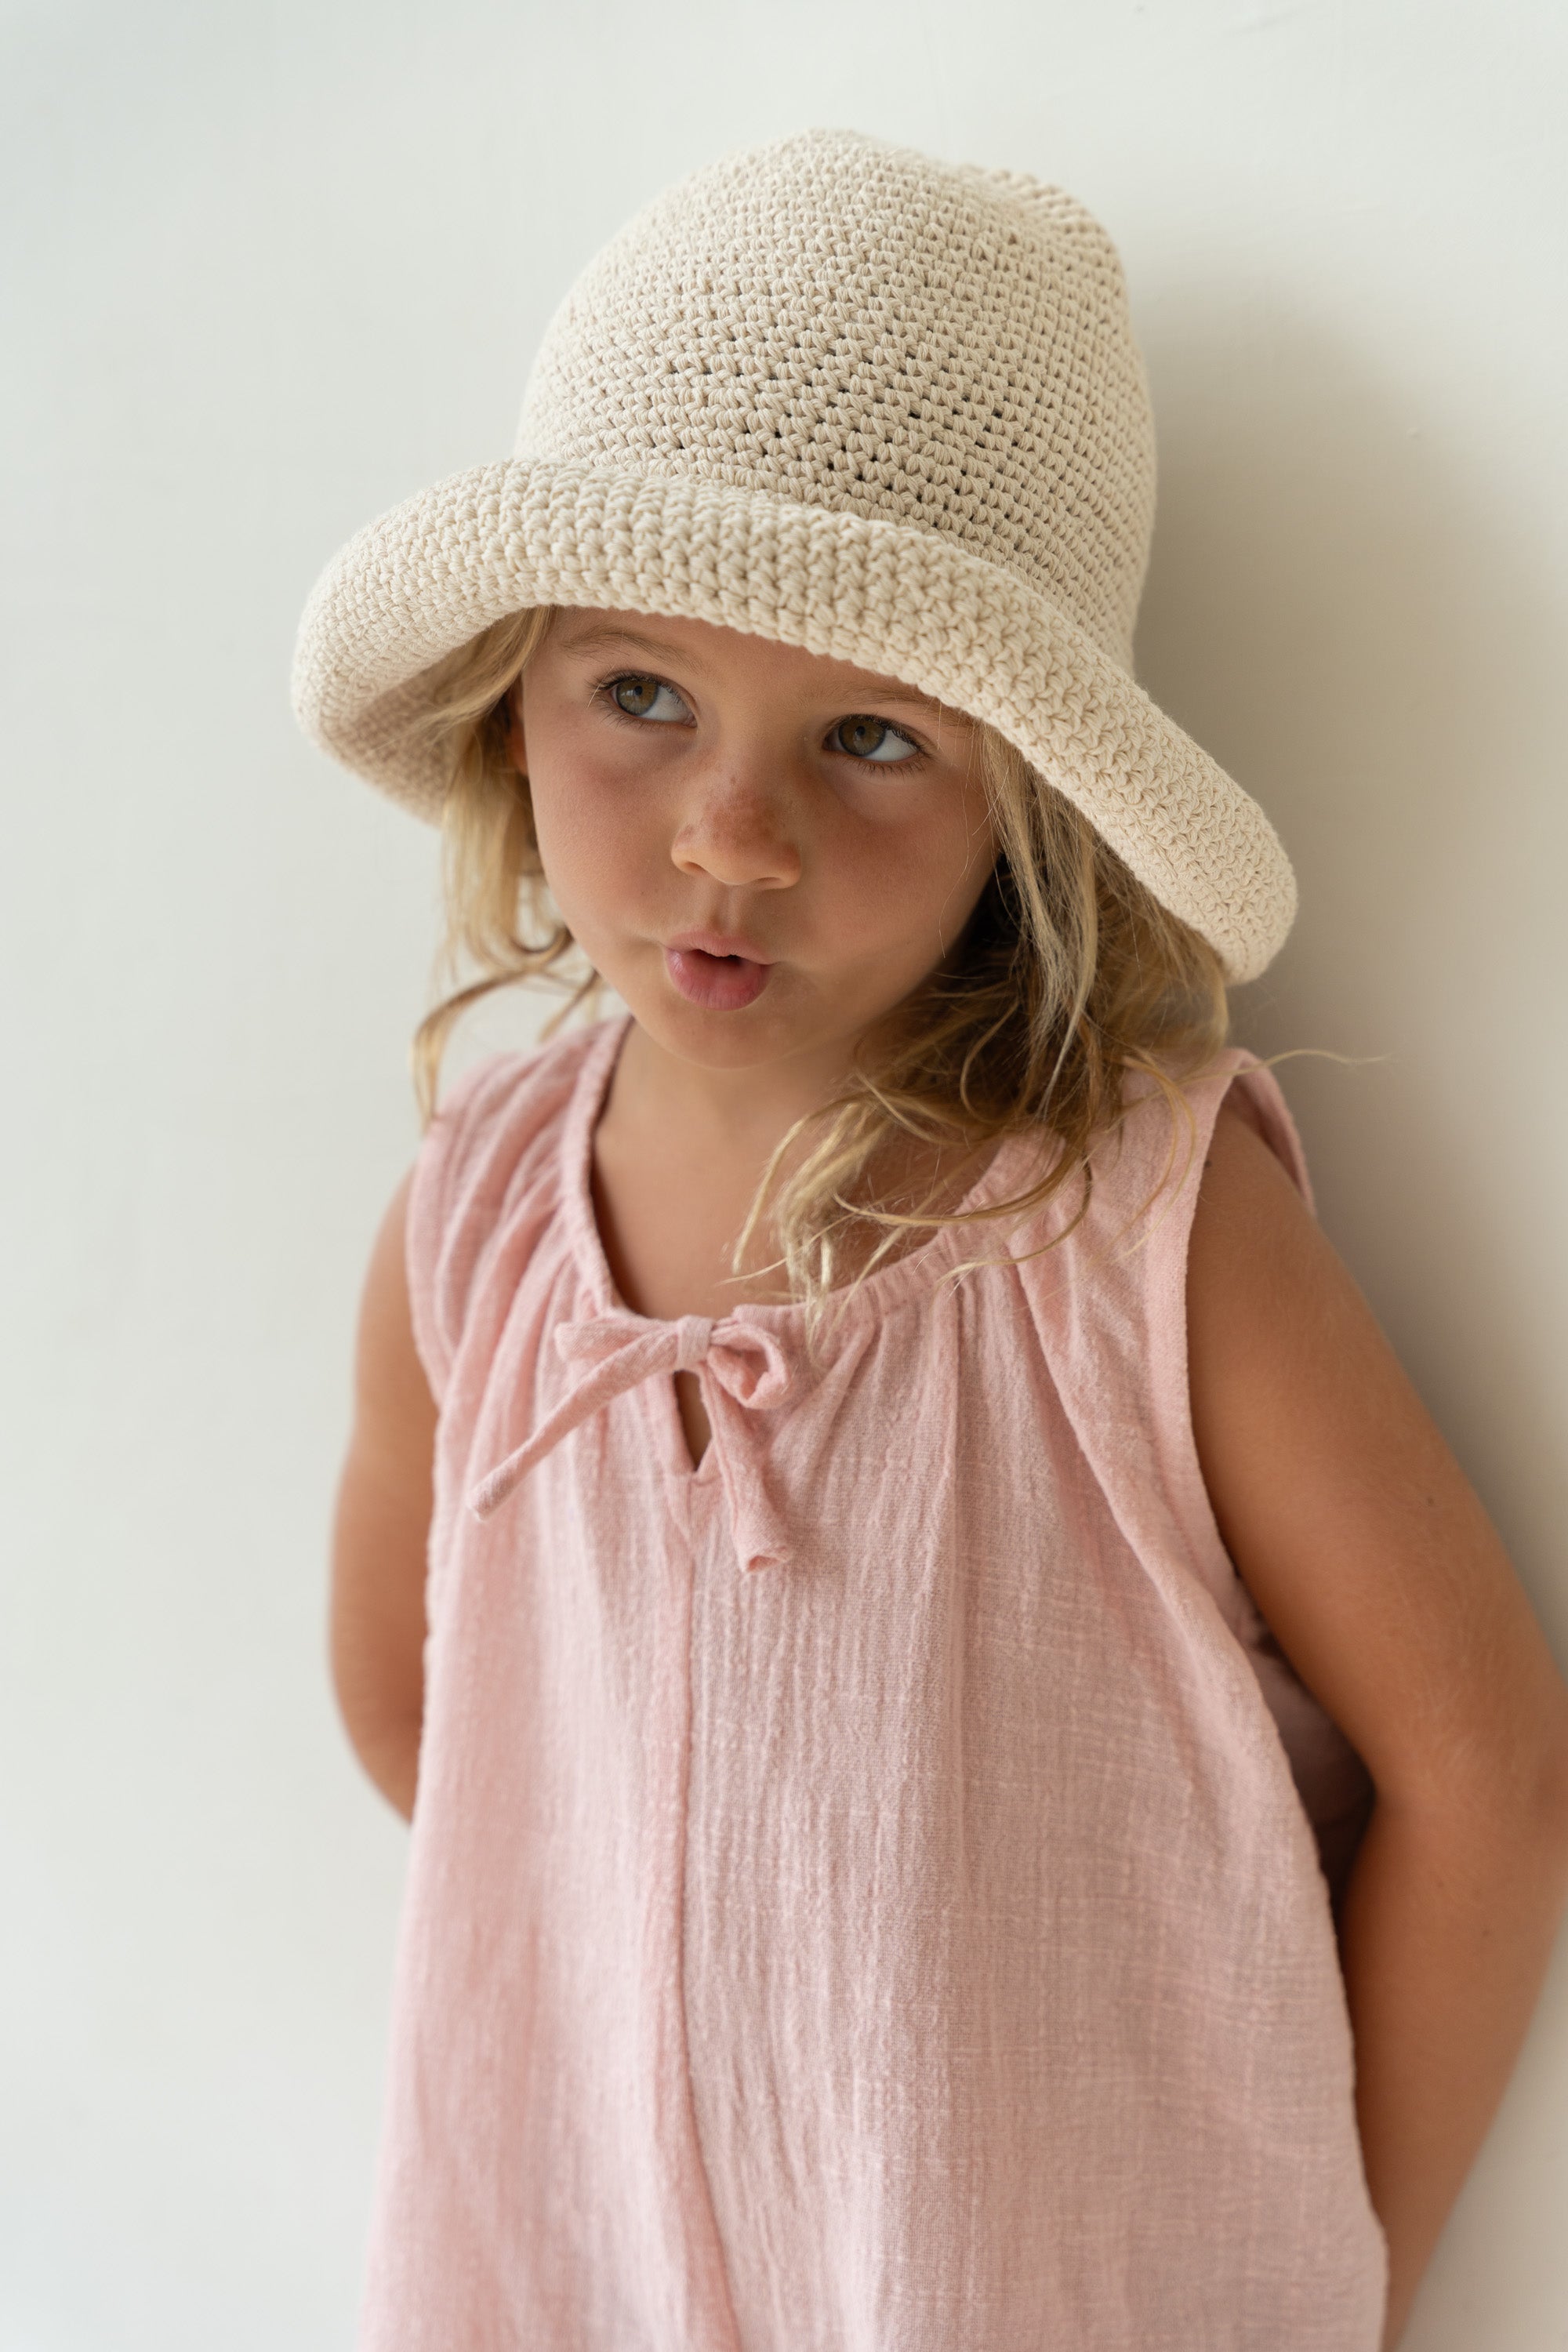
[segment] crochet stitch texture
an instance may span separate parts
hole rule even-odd
[[[423,815],[437,817],[447,780],[409,724],[428,700],[421,672],[497,619],[536,602],[689,616],[763,635],[899,677],[994,726],[1079,807],[1157,898],[1211,941],[1236,982],[1263,971],[1295,915],[1295,882],[1279,840],[1258,804],[1135,684],[1131,640],[1154,519],[1155,449],[1147,386],[1115,246],[1075,198],[1023,174],[952,164],[848,131],[816,130],[726,156],[656,197],[585,268],[552,320],[525,393],[513,459],[453,476],[370,523],[326,568],[306,604],[295,656],[294,707],[313,740]]]

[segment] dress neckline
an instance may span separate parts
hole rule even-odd
[[[633,1016],[627,1012],[607,1017],[587,1037],[563,1118],[560,1148],[561,1197],[575,1264],[598,1313],[631,1314],[616,1287],[600,1232],[592,1192],[592,1141]],[[837,1329],[878,1317],[919,1291],[932,1289],[943,1272],[966,1255],[987,1255],[986,1240],[965,1227],[949,1224],[892,1263],[877,1268],[837,1298],[830,1328]],[[1036,1148],[1024,1137],[1003,1137],[976,1181],[957,1203],[954,1213],[962,1214],[1003,1199]],[[799,1302],[741,1303],[732,1310],[732,1319],[767,1328],[781,1336],[804,1332],[806,1309]],[[651,1325],[669,1318],[640,1318]]]

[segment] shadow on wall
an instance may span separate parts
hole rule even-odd
[[[1377,1059],[1355,1068],[1304,1058],[1280,1072],[1307,1144],[1323,1219],[1503,1533],[1561,1663],[1568,1661],[1568,1612],[1560,1531],[1568,1521],[1568,1379],[1558,1336],[1568,1324],[1560,1171],[1568,1160],[1568,1093],[1561,1058],[1568,816],[1558,738],[1559,593],[1517,493],[1501,499],[1464,442],[1445,447],[1408,386],[1383,379],[1331,330],[1271,314],[1248,289],[1164,289],[1153,318],[1140,320],[1160,427],[1160,515],[1138,641],[1140,680],[1268,808],[1293,856],[1302,892],[1297,929],[1271,971],[1237,1000],[1238,1035],[1262,1053],[1310,1045]],[[1542,2342],[1542,2283],[1561,2279],[1561,2054],[1568,2043],[1568,1982],[1554,1974],[1499,2122],[1441,2244],[1406,2338],[1413,2352]]]
[[[1568,1401],[1557,1339],[1568,1312],[1558,1172],[1568,1151],[1563,1087],[1550,1076],[1563,979],[1558,877],[1568,870],[1561,774],[1553,676],[1563,633],[1544,564],[1527,545],[1528,518],[1504,541],[1494,491],[1435,446],[1407,387],[1380,382],[1331,332],[1261,310],[1253,295],[1166,289],[1152,324],[1142,324],[1160,432],[1159,521],[1138,636],[1139,679],[1269,811],[1294,860],[1302,895],[1296,930],[1274,967],[1237,1002],[1238,1036],[1262,1053],[1310,1045],[1381,1059],[1356,1069],[1304,1058],[1280,1070],[1304,1133],[1323,1219],[1508,1540],[1560,1659],[1568,1659],[1568,1612],[1556,1533],[1568,1519],[1568,1471],[1560,1437]]]

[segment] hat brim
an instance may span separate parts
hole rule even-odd
[[[1232,982],[1257,977],[1283,943],[1296,911],[1295,878],[1279,837],[1258,804],[1148,697],[1120,664],[1020,575],[930,529],[888,523],[714,479],[516,459],[454,475],[379,517],[347,543],[318,580],[301,618],[293,668],[293,705],[304,731],[331,755],[428,820],[438,820],[447,778],[409,723],[426,704],[421,674],[501,617],[532,604],[603,607],[693,618],[758,635],[896,677],[993,726],[1078,807],[1156,898],[1212,944]]]

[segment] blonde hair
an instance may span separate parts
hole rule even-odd
[[[1225,1045],[1229,1009],[1217,952],[1155,900],[1079,811],[992,728],[980,728],[979,752],[999,847],[995,868],[956,947],[863,1046],[838,1097],[792,1129],[770,1160],[733,1257],[736,1271],[766,1209],[790,1291],[817,1321],[850,1263],[860,1280],[913,1228],[1016,1218],[1034,1211],[1081,1173],[1087,1207],[1091,1150],[1128,1109],[1127,1080],[1139,1074],[1163,1095],[1172,1115],[1171,1171],[1182,1123],[1194,1132],[1184,1085]],[[433,1116],[442,1052],[455,1020],[476,1000],[511,982],[546,978],[566,995],[553,1029],[599,987],[548,897],[526,782],[510,758],[510,692],[547,635],[553,608],[535,606],[498,622],[428,673],[429,709],[420,725],[443,754],[451,778],[443,814],[447,966],[453,979],[465,960],[477,975],[441,997],[416,1031],[412,1061],[424,1118]],[[1047,1136],[1057,1147],[1028,1190],[962,1214],[938,1207],[936,1188],[904,1206],[873,1181],[876,1165],[902,1137],[936,1149],[939,1165],[963,1162],[1007,1135]]]

